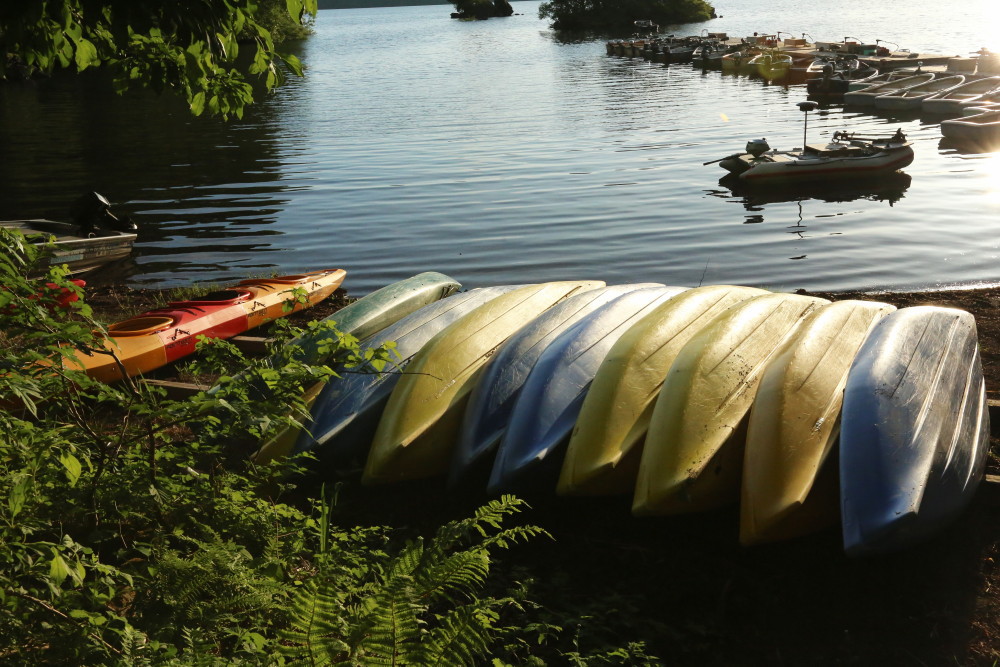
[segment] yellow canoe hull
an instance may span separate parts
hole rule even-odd
[[[767,294],[736,303],[714,319],[685,345],[670,369],[654,408],[641,458],[633,503],[633,513],[639,515],[680,513],[712,509],[738,500],[740,487],[745,425],[760,380],[767,365],[794,334],[804,318],[820,306],[829,302],[823,299],[791,294]]]
[[[876,323],[896,308],[888,304],[848,300],[833,303],[817,309],[804,320],[791,342],[768,366],[761,380],[750,416],[744,459],[740,511],[740,541],[747,544],[790,538],[822,528],[834,522],[838,515],[837,472],[823,470],[839,434],[839,419],[848,371],[859,349]]]
[[[762,289],[721,285],[695,288],[675,297],[652,312],[627,331],[615,344],[599,368],[587,393],[569,443],[556,491],[562,495],[598,495],[631,493],[634,489],[642,448],[654,406],[668,371],[682,348],[694,335],[731,305],[768,292]]]
[[[575,294],[603,287],[605,283],[598,281],[566,281],[527,286],[501,296],[478,308],[452,324],[432,339],[414,356],[390,397],[376,432],[368,457],[362,481],[369,484],[424,478],[447,472],[468,396],[482,368],[504,342],[526,324],[546,310]]]

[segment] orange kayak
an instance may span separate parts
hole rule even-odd
[[[105,382],[120,380],[124,375],[131,376],[146,373],[192,353],[200,335],[212,338],[229,338],[288,314],[310,307],[332,294],[342,283],[346,274],[343,270],[337,269],[266,279],[244,280],[233,287],[190,300],[170,303],[164,308],[149,311],[109,326],[105,352],[91,353],[76,351],[64,357],[66,369],[86,371],[90,376]],[[305,302],[296,301],[292,292],[301,289],[305,296]],[[285,311],[285,303],[293,303],[292,309]]]

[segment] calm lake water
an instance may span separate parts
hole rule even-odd
[[[146,94],[117,98],[96,78],[65,78],[0,88],[0,218],[63,217],[74,196],[90,188],[102,192],[143,225],[131,283],[223,282],[255,274],[337,266],[348,270],[347,290],[357,295],[423,270],[442,270],[469,286],[576,278],[675,284],[732,283],[781,288],[842,289],[992,283],[1000,279],[1000,162],[997,155],[961,152],[943,145],[936,119],[829,109],[809,116],[811,142],[840,129],[887,132],[901,127],[914,143],[916,158],[903,179],[882,187],[757,198],[738,195],[718,183],[724,170],[704,163],[742,148],[749,138],[765,137],[778,149],[801,144],[803,86],[780,86],[693,68],[608,57],[602,40],[562,42],[537,17],[538,2],[517,2],[519,16],[473,23],[448,20],[451,5],[321,11],[314,36],[297,48],[309,68],[307,79],[292,81],[235,123],[191,118],[180,103]],[[720,20],[668,28],[679,34],[698,34],[703,28],[738,35],[781,31],[824,39],[890,40],[909,50],[965,55],[983,46],[999,48],[996,0],[944,3],[934,0],[885,3],[719,0]]]

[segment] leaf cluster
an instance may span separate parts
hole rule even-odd
[[[587,622],[529,603],[529,587],[496,573],[497,554],[545,533],[538,527],[510,521],[525,505],[510,496],[489,503],[462,520],[446,520],[430,535],[361,524],[339,513],[328,497],[305,497],[292,484],[310,460],[301,458],[261,464],[250,456],[258,442],[304,420],[303,387],[338,378],[334,368],[367,366],[376,372],[387,367],[391,348],[362,350],[356,339],[319,324],[308,330],[328,364],[308,365],[300,345],[286,344],[261,361],[245,359],[225,341],[203,341],[191,372],[223,374],[217,389],[178,402],[140,381],[106,385],[61,365],[67,350],[83,348],[108,355],[104,332],[83,299],[62,306],[63,289],[82,296],[61,267],[46,269],[45,250],[16,233],[0,230],[0,402],[0,664],[214,664],[237,661],[264,664],[482,664],[538,664],[546,658],[576,664],[609,664],[607,655],[642,656],[641,648],[574,641]],[[295,341],[304,332],[284,325],[277,337]]]
[[[195,116],[208,110],[212,115],[242,117],[245,106],[255,99],[250,77],[261,80],[268,91],[283,81],[286,71],[302,76],[302,66],[297,57],[277,50],[275,36],[267,26],[278,27],[282,36],[298,37],[315,15],[318,0],[190,0],[168,3],[152,0],[39,0],[30,2],[7,2],[0,4],[0,80],[34,72],[49,73],[56,69],[84,70],[94,67],[109,67],[114,74],[114,86],[120,94],[134,86],[148,87],[158,92],[170,90],[183,96]],[[279,18],[275,4],[280,1],[285,15]]]

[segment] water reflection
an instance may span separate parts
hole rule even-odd
[[[767,204],[800,201],[815,199],[827,202],[849,202],[859,200],[866,200],[876,202],[887,202],[891,207],[905,197],[906,190],[911,186],[911,177],[903,172],[896,172],[874,180],[845,180],[821,183],[807,183],[794,185],[774,186],[748,185],[735,174],[728,174],[718,182],[726,191],[712,190],[710,194],[740,202],[748,211],[757,211]]]
[[[122,97],[112,94],[106,73],[86,72],[80,76],[60,75],[19,85],[0,86],[0,143],[8,157],[0,162],[5,197],[0,198],[0,219],[35,217],[66,219],[70,203],[82,192],[93,190],[108,194],[117,209],[134,216],[141,229],[136,246],[138,265],[125,272],[168,276],[176,272],[238,276],[265,269],[259,253],[278,249],[273,236],[281,233],[274,225],[287,203],[289,186],[284,183],[273,109],[266,104],[255,106],[246,121],[225,123],[217,120],[193,118],[180,99],[138,91]]]

